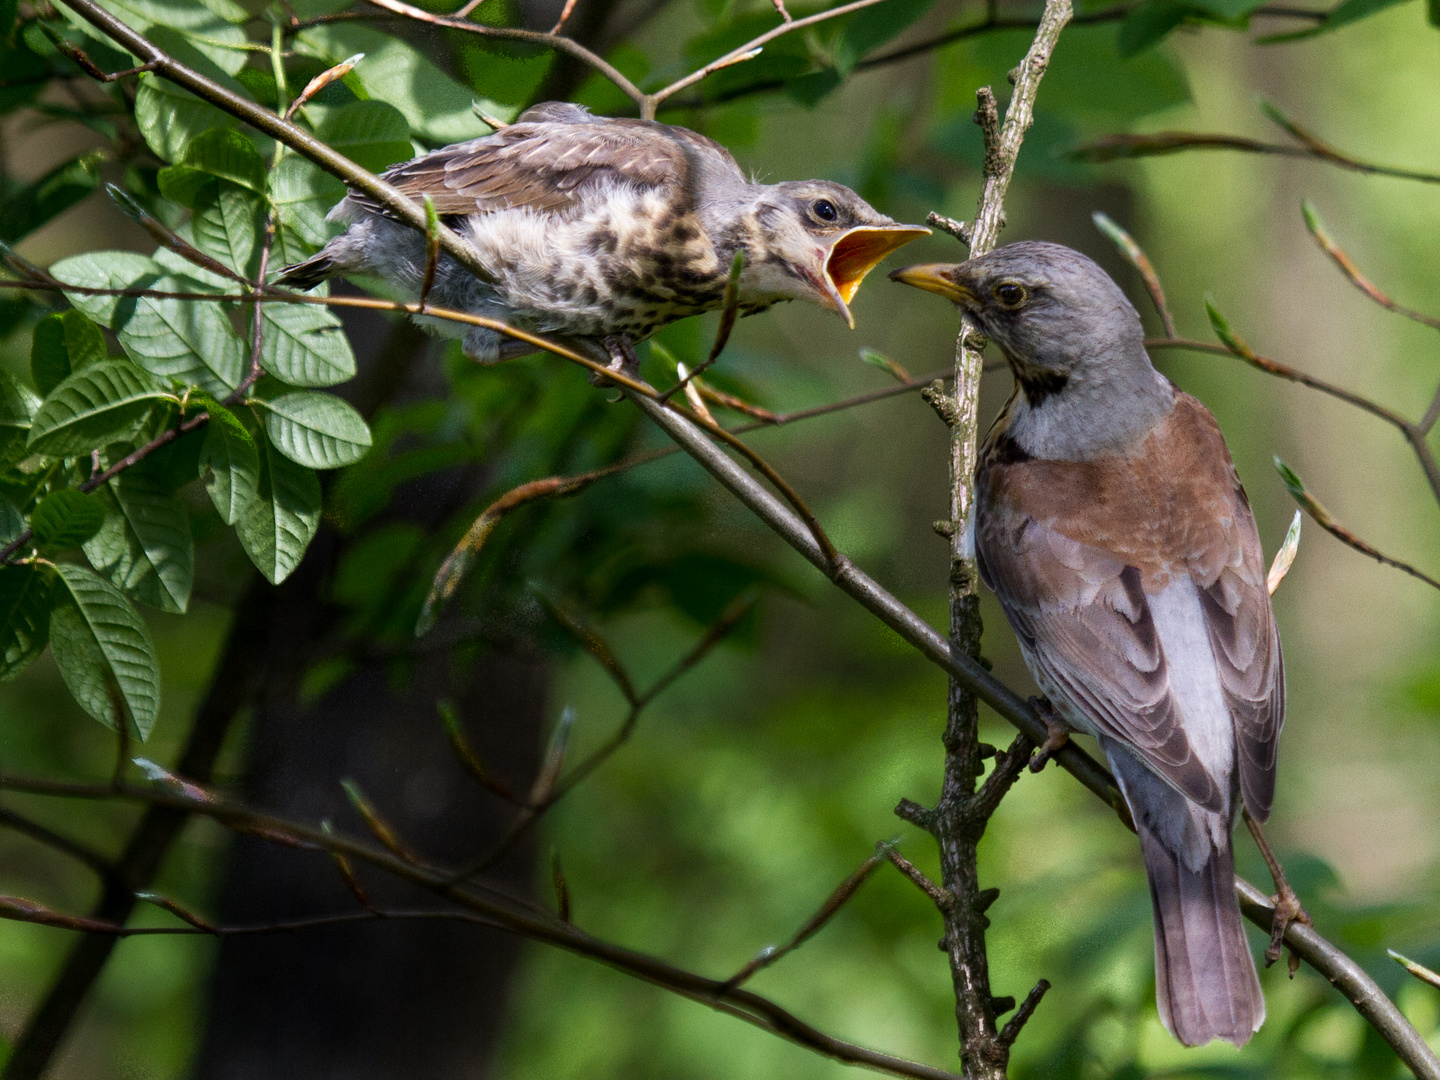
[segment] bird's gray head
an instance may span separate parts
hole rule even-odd
[[[1112,374],[1122,377],[1138,364],[1148,371],[1151,367],[1143,343],[1143,328],[1138,314],[1117,284],[1095,262],[1075,250],[1053,243],[1025,240],[958,264],[935,264],[903,268],[891,274],[892,279],[943,295],[955,302],[1004,353],[1032,406],[1078,377],[1092,380]]]
[[[767,303],[782,299],[807,299],[837,311],[853,329],[854,321],[847,307],[866,275],[891,252],[930,231],[923,227],[897,224],[845,186],[827,180],[791,181],[752,189],[757,193],[742,225],[745,262],[740,284],[743,301]]]

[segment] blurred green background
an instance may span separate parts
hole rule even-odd
[[[933,843],[891,814],[900,797],[933,803],[940,781],[944,679],[736,508],[688,459],[668,458],[506,523],[501,550],[469,586],[468,611],[524,610],[527,581],[580,604],[645,683],[686,650],[730,593],[758,582],[759,617],[647,711],[632,742],[548,817],[537,847],[536,894],[549,895],[550,853],[559,855],[582,928],[718,977],[791,934],[882,838],[933,872]],[[1141,308],[1144,294],[1088,220],[1098,208],[1130,227],[1158,267],[1182,334],[1207,340],[1206,294],[1259,351],[1419,417],[1440,378],[1440,340],[1362,298],[1309,240],[1298,207],[1308,197],[1369,276],[1406,305],[1440,313],[1440,189],[1284,158],[1201,152],[1101,167],[1075,165],[1058,151],[1099,133],[1183,129],[1275,138],[1255,104],[1262,95],[1345,151],[1369,160],[1440,172],[1440,36],[1413,1],[1314,40],[1264,46],[1225,27],[1188,28],[1122,62],[1111,23],[1064,33],[1008,205],[1007,239],[1053,238],[1088,251],[1116,273]],[[1271,836],[1319,930],[1354,954],[1440,1049],[1440,997],[1387,960],[1386,947],[1440,966],[1440,595],[1347,549],[1307,523],[1294,568],[1275,598],[1287,660],[1289,707]],[[1015,1048],[1017,1077],[1393,1077],[1401,1070],[1345,1001],[1310,971],[1264,973],[1270,1019],[1250,1047],[1184,1051],[1166,1036],[1154,1013],[1149,907],[1136,845],[1109,811],[1060,771],[1022,777],[982,844],[982,884],[1000,888],[989,939],[994,992],[1020,997],[1042,975],[1055,985]],[[810,106],[796,90],[671,115],[723,139],[761,179],[826,176],[851,184],[897,220],[972,213],[980,182],[970,115],[976,85],[1003,86],[1029,35],[1009,32],[959,43],[912,61],[860,72]],[[1270,463],[1280,453],[1338,517],[1384,551],[1437,572],[1440,511],[1398,434],[1355,409],[1222,357],[1163,352],[1157,366],[1216,412],[1254,506],[1268,557],[1295,509]],[[509,994],[492,1076],[521,1080],[843,1076],[851,1070],[587,961],[527,944]],[[945,429],[913,394],[750,437],[803,493],[842,550],[937,625],[944,622],[945,545],[929,528],[946,510]],[[882,869],[820,935],[752,984],[826,1031],[901,1055],[955,1067],[953,1002],[934,909],[896,874]],[[888,384],[857,352],[869,345],[920,375],[949,365],[955,316],[940,300],[892,285],[878,272],[855,300],[856,332],[822,311],[791,305],[739,324],[715,381],[775,410],[807,407]],[[435,396],[464,406],[394,406],[378,423],[446,442],[446,417],[480,431],[504,414],[506,433],[469,443],[491,465],[490,496],[528,478],[605,461],[619,445],[663,445],[549,357],[478,371],[430,347]],[[213,942],[167,937],[121,943],[55,1073],[69,1079],[186,1077],[202,1040]],[[70,701],[48,656],[0,691],[0,769],[103,776],[114,753],[109,736]],[[148,615],[165,671],[164,710],[145,756],[169,761],[210,675],[242,562],[219,541],[187,616]],[[69,941],[63,931],[0,921],[0,1032],[12,1037],[49,982]],[[598,744],[624,714],[622,699],[595,664],[546,631],[553,658],[546,716],[576,708],[576,751]],[[612,56],[634,75],[682,69],[676,44],[739,21],[728,5],[674,0]],[[79,912],[91,901],[89,877],[9,833],[0,834],[0,890]],[[37,264],[98,246],[150,247],[99,194],[25,240],[19,251]],[[229,841],[217,828],[193,823],[165,871],[165,890],[209,911]],[[7,174],[32,179],[88,144],[81,128],[31,125],[17,114],[3,131]],[[103,847],[116,845],[135,815],[130,808],[6,799]],[[1003,616],[986,595],[986,654],[1007,682],[1032,691]],[[502,76],[535,83],[545,62],[466,55],[459,66],[488,94]],[[331,488],[333,521],[387,481],[366,461]],[[979,17],[978,10],[941,2],[900,43]],[[903,261],[959,258],[954,241],[940,235],[906,249]],[[663,335],[682,358],[702,351],[711,321]],[[1009,392],[1008,373],[987,375],[981,415],[987,423]],[[1269,883],[1248,839],[1237,840],[1237,864],[1254,883]],[[627,593],[616,564],[665,563]],[[26,370],[28,332],[4,343],[6,367]],[[382,638],[362,599],[331,596]],[[556,423],[582,426],[566,446],[541,446]],[[422,583],[455,532],[416,558]],[[228,751],[227,777],[242,768],[245,731]],[[1008,742],[1008,728],[985,715],[986,738]],[[323,697],[331,673],[315,669],[309,692]],[[581,96],[618,109],[600,87]]]

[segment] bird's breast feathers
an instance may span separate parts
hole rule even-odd
[[[562,218],[525,208],[503,209],[473,216],[467,222],[468,237],[483,261],[496,269],[497,291],[508,309],[534,313],[544,329],[584,335],[623,333],[642,338],[663,323],[712,308],[723,293],[726,270],[694,213],[677,208],[664,192],[615,183]]]
[[[1263,819],[1273,794],[1276,737],[1283,717],[1283,669],[1253,517],[1214,419],[1196,399],[1178,393],[1174,409],[1128,451],[1079,462],[1033,459],[1008,435],[1003,417],[986,440],[976,478],[976,550],[983,577],[1000,599],[1042,688],[1084,728],[1122,741],[1167,782],[1209,809],[1228,812],[1235,766],[1248,806]]]

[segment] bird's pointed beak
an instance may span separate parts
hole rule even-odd
[[[912,241],[931,233],[928,228],[896,224],[881,226],[862,226],[851,229],[841,235],[832,246],[825,265],[826,291],[831,306],[854,328],[854,320],[848,306],[868,273],[891,253]]]
[[[889,275],[892,280],[943,296],[958,305],[977,303],[977,297],[968,285],[961,282],[959,273],[960,267],[956,264],[921,264],[896,270]]]

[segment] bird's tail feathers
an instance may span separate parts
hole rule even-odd
[[[1157,1000],[1161,1021],[1173,1036],[1187,1046],[1201,1046],[1218,1037],[1240,1047],[1246,1044],[1265,1018],[1265,1002],[1244,930],[1236,894],[1232,851],[1228,843],[1222,846],[1195,872],[1167,849],[1143,823],[1137,822],[1153,902]]]
[[[287,286],[301,290],[308,290],[314,288],[327,278],[336,268],[334,262],[328,254],[323,250],[310,258],[284,268],[273,284]]]

